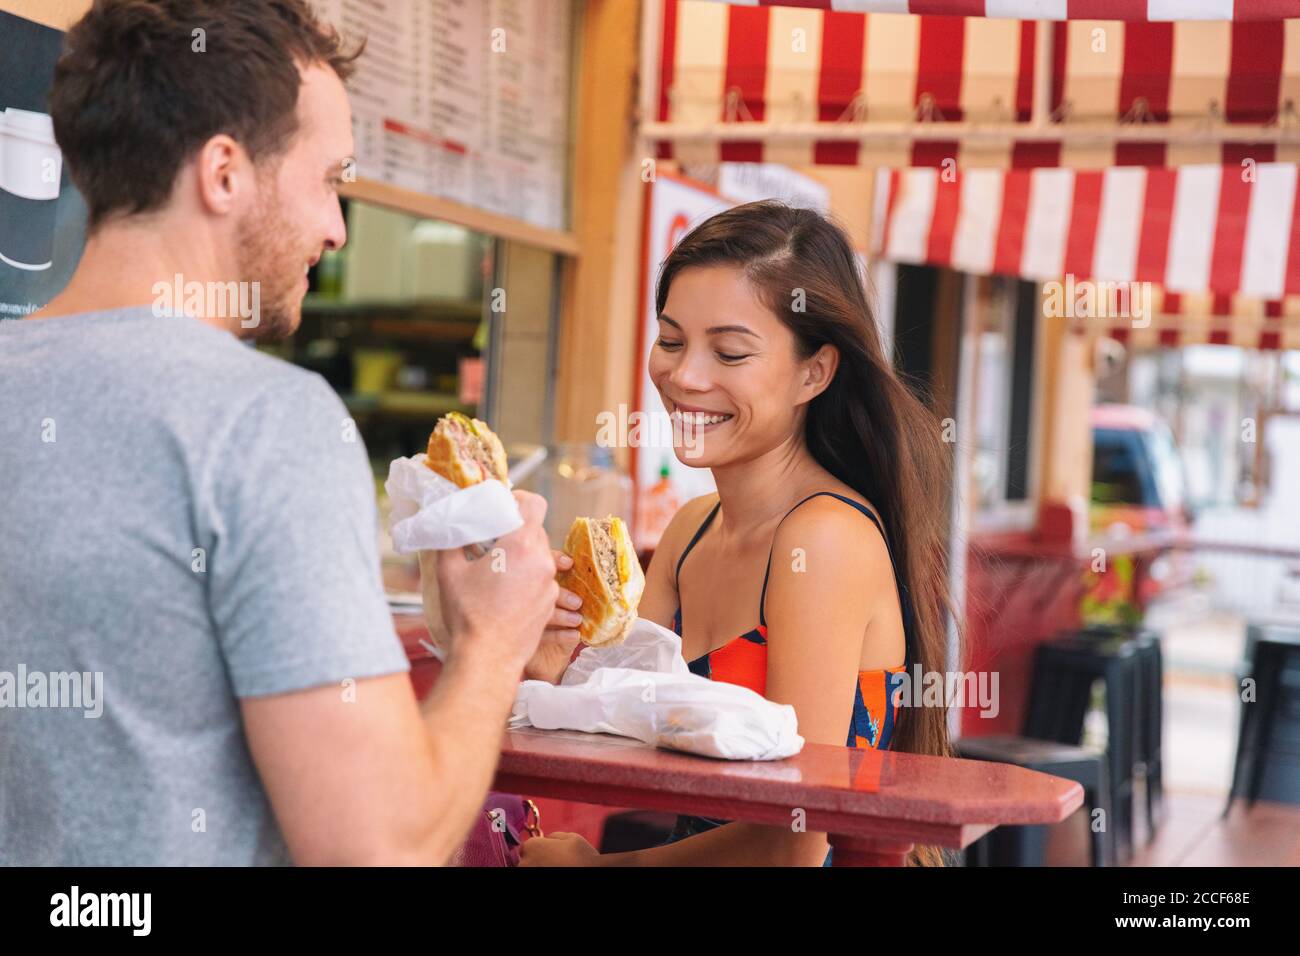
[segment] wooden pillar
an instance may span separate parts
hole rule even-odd
[[[1039,454],[1038,536],[1044,540],[1078,542],[1087,535],[1092,466],[1092,434],[1090,411],[1094,400],[1095,378],[1090,339],[1069,331],[1067,318],[1046,315],[1040,300],[1039,319],[1041,332],[1038,358],[1043,372],[1038,407],[1042,409],[1043,421]]]
[[[798,167],[799,172],[819,182],[829,190],[829,213],[845,230],[856,249],[865,254],[869,251],[875,184],[874,168],[869,167],[825,165],[821,166]]]
[[[639,319],[638,284],[641,261],[642,153],[635,130],[641,4],[630,0],[589,0],[584,4],[575,116],[575,146],[572,177],[573,213],[572,232],[579,243],[579,254],[567,267],[557,358],[555,438],[559,441],[594,441],[598,414],[633,402],[636,335]],[[619,449],[623,465],[627,450]]]

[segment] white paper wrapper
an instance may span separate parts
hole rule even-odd
[[[488,480],[463,489],[428,468],[423,453],[392,461],[385,487],[391,501],[390,530],[395,550],[402,555],[425,550],[447,550],[477,543],[486,543],[516,530],[524,524],[516,501],[510,490],[498,480]]]
[[[625,643],[610,648],[586,648],[567,669],[558,686],[539,680],[520,683],[509,726],[601,732],[630,737],[661,747],[724,759],[765,760],[785,758],[801,751],[803,744],[793,707],[769,701],[748,688],[691,674],[681,655],[679,636],[652,622],[638,619]]]
[[[637,618],[625,640],[616,646],[584,647],[578,656],[566,669],[559,683],[563,686],[584,684],[594,672],[602,668],[614,668],[675,674],[690,674],[689,669],[681,653],[681,639],[677,634],[648,620]]]

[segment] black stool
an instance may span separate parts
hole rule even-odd
[[[1094,809],[1102,809],[1106,820],[1110,820],[1110,796],[1104,755],[1097,751],[1076,746],[1014,736],[960,738],[954,745],[957,757],[1010,764],[1076,781],[1082,785],[1085,793],[1084,805],[1091,835],[1091,864],[1098,867],[1111,865],[1114,859],[1113,838],[1109,824],[1099,831],[1092,826]],[[1048,827],[1044,825],[1000,826],[966,848],[966,866],[1044,866]]]
[[[1094,625],[1077,633],[1080,637],[1099,640],[1126,639],[1132,640],[1138,659],[1136,722],[1134,741],[1134,766],[1141,769],[1144,785],[1147,843],[1153,840],[1159,825],[1163,801],[1162,766],[1163,690],[1163,660],[1160,636],[1156,631]]]
[[[1163,815],[1162,750],[1163,706],[1163,658],[1160,636],[1154,632],[1144,631],[1135,635],[1134,642],[1138,657],[1138,728],[1136,736],[1136,761],[1143,769],[1144,776],[1148,842],[1153,839]]]
[[[1244,797],[1250,807],[1260,798],[1300,805],[1300,632],[1251,624],[1246,632],[1251,676],[1255,683],[1255,701],[1242,701],[1237,748],[1232,782],[1224,813],[1225,817],[1237,797]]]
[[[1024,736],[1076,745],[1081,743],[1094,681],[1104,682],[1108,731],[1106,750],[1111,812],[1106,826],[1114,832],[1115,861],[1121,865],[1131,858],[1133,839],[1133,790],[1138,728],[1139,658],[1136,642],[1127,636],[1104,636],[1096,634],[1073,634],[1037,647],[1029,707]]]

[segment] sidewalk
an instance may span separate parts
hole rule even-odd
[[[1208,614],[1171,625],[1163,630],[1162,643],[1165,670],[1164,705],[1163,777],[1166,791],[1191,793],[1225,799],[1230,787],[1240,709],[1237,670],[1243,653],[1245,636],[1244,622],[1239,618],[1221,614]]]
[[[1207,613],[1182,614],[1162,630],[1165,668],[1164,701],[1163,781],[1165,790],[1164,817],[1157,835],[1148,845],[1140,835],[1131,866],[1300,866],[1300,807],[1262,801],[1249,811],[1239,802],[1225,818],[1223,814],[1232,775],[1240,708],[1237,669],[1244,650],[1245,620],[1230,614]],[[1144,834],[1145,825],[1142,821],[1137,833]]]

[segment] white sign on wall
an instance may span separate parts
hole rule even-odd
[[[642,308],[641,348],[636,408],[648,417],[642,430],[643,444],[635,450],[635,481],[638,489],[650,488],[658,479],[661,467],[666,464],[681,502],[714,491],[716,486],[708,469],[691,467],[679,461],[672,446],[670,421],[657,390],[650,379],[648,365],[651,349],[658,335],[657,311],[655,307],[655,280],[661,264],[676,243],[695,226],[709,217],[736,204],[704,186],[661,173],[649,187],[647,247],[643,254],[645,298]]]
[[[830,192],[826,186],[810,177],[778,163],[758,163],[726,162],[718,165],[718,191],[740,203],[769,199],[777,199],[789,205],[814,209],[824,213],[829,212]]]

